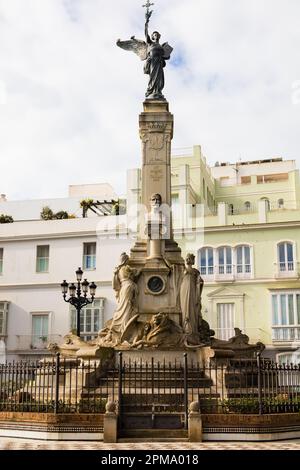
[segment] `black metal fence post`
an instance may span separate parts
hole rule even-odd
[[[187,353],[184,353],[184,413],[185,417],[184,421],[184,428],[187,429],[188,429],[188,368]]]
[[[261,352],[258,352],[257,355],[257,360],[258,378],[258,392],[259,410],[259,415],[262,415],[263,413],[262,393],[262,389],[261,364]]]
[[[119,419],[119,423],[121,423],[122,405],[122,392],[123,372],[123,365],[122,352],[119,352],[119,356],[118,373],[118,405]]]
[[[55,395],[54,412],[56,415],[59,411],[59,384],[60,366],[60,353],[57,353],[56,355],[56,359],[55,378],[56,376],[55,385]]]

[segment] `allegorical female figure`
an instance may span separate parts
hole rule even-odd
[[[149,75],[149,80],[148,87],[146,93],[146,97],[149,99],[163,99],[162,91],[164,87],[165,83],[164,74],[164,68],[166,65],[165,59],[166,61],[167,59],[164,48],[159,42],[161,36],[159,32],[155,31],[150,38],[148,30],[149,21],[150,17],[146,17],[145,31],[146,41],[148,46],[148,50],[146,62],[144,68],[144,73]]]
[[[146,99],[163,100],[165,99],[162,93],[165,84],[164,73],[164,68],[166,65],[166,60],[170,59],[173,48],[168,43],[164,43],[161,45],[159,41],[161,36],[159,32],[155,31],[150,37],[148,29],[149,25],[149,21],[152,14],[152,11],[147,11],[146,16],[145,31],[146,41],[138,40],[133,35],[129,41],[117,41],[118,46],[126,50],[130,50],[136,53],[142,60],[146,60],[144,67],[144,73],[149,75],[149,81],[146,93]]]
[[[129,320],[137,313],[137,298],[138,290],[136,282],[139,273],[136,269],[132,268],[128,265],[129,259],[128,255],[123,252],[120,258],[120,263],[116,268],[114,272],[113,283],[113,288],[116,292],[117,308],[114,314],[110,328],[111,337],[121,337]]]
[[[199,271],[192,266],[195,264],[195,256],[192,254],[188,254],[186,258],[186,263],[183,277],[180,290],[180,303],[182,314],[182,320],[184,332],[189,335],[197,336],[199,332],[199,328],[201,320],[201,298],[203,287],[203,279],[202,279]]]

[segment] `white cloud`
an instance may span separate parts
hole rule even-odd
[[[0,0],[0,83],[4,84],[5,100],[0,101],[0,154],[1,158],[0,191],[14,198],[64,196],[68,184],[88,182],[109,181],[120,191],[125,191],[126,168],[140,166],[140,146],[137,126],[147,80],[142,71],[142,64],[137,57],[115,47],[116,38],[143,37],[143,0]],[[293,84],[300,80],[299,30],[300,2],[296,0],[157,0],[151,25],[174,47],[174,55],[166,70],[166,95],[176,119],[174,146],[183,147],[201,144],[209,162],[267,157],[280,155],[286,158],[296,158],[300,164],[299,141],[300,107],[294,104]]]

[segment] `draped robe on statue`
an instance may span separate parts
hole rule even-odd
[[[164,87],[164,68],[166,64],[164,57],[165,53],[164,48],[158,43],[151,42],[148,46],[149,50],[147,59],[144,68],[144,72],[150,76],[146,96],[160,96],[162,91]]]
[[[138,291],[135,279],[137,275],[137,271],[129,266],[123,266],[114,273],[113,286],[117,293],[117,308],[114,314],[112,323],[110,327],[111,331],[121,336],[125,330],[128,321],[135,315],[137,310],[136,305]]]
[[[183,330],[189,335],[198,334],[200,321],[201,317],[201,296],[203,281],[198,270],[188,265],[185,269],[180,291],[180,303],[182,314]]]

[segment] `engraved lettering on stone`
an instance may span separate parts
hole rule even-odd
[[[158,167],[154,167],[150,172],[150,176],[153,181],[155,182],[159,182],[163,177],[163,173],[162,169]]]
[[[150,131],[152,130],[164,132],[167,126],[167,123],[163,122],[160,122],[156,121],[158,122],[153,122],[149,123],[149,127],[148,125]]]
[[[148,154],[148,159],[149,163],[158,161],[162,163],[164,156],[164,152],[163,152],[165,145],[165,135],[162,133],[154,133],[149,135]]]

